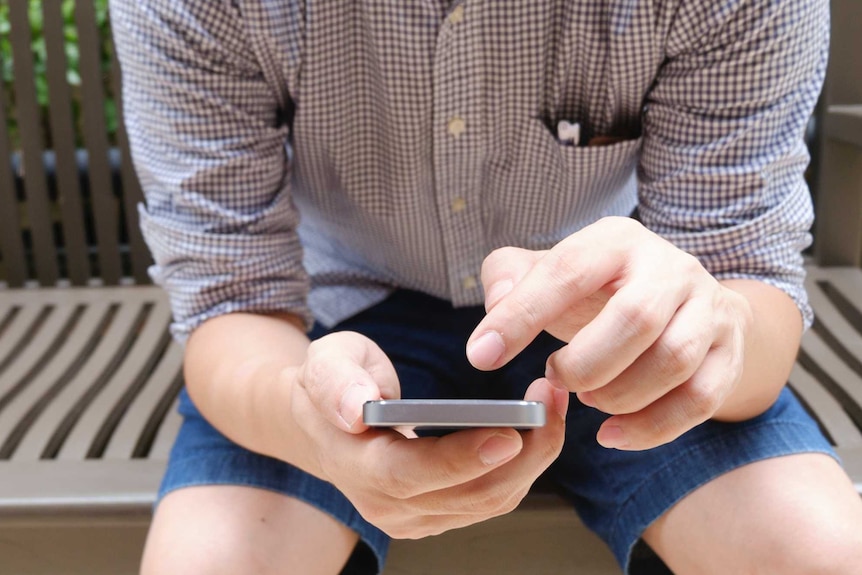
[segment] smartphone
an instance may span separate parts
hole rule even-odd
[[[366,425],[374,427],[385,427],[406,426],[422,428],[510,427],[520,429],[538,428],[544,426],[546,421],[546,412],[544,404],[540,402],[516,400],[435,399],[407,399],[403,400],[380,400],[366,402],[363,407],[363,420]]]

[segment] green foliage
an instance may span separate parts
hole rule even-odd
[[[49,92],[47,77],[47,57],[45,39],[43,32],[43,0],[0,0],[0,87],[7,95],[6,101],[9,106],[7,112],[9,124],[7,128],[14,149],[18,147],[18,132],[15,117],[15,95],[13,87],[14,65],[10,35],[9,2],[28,2],[28,12],[37,99],[43,114],[43,125],[48,125],[46,120]],[[105,118],[109,133],[113,141],[117,125],[116,111],[109,81],[111,62],[111,45],[108,14],[108,0],[61,0],[60,7],[63,20],[63,31],[66,62],[66,78],[72,94],[72,105],[77,131],[80,135],[81,112],[80,101],[81,77],[79,71],[79,61],[78,30],[75,20],[75,2],[93,2],[100,39],[100,53],[106,99]],[[44,0],[44,8],[56,8],[55,0]],[[50,132],[45,128],[46,143],[50,148]],[[76,145],[82,145],[79,134]]]

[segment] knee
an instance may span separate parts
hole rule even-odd
[[[761,555],[757,560],[759,564],[752,572],[759,573],[780,573],[790,575],[856,575],[862,570],[862,528],[856,526],[822,525],[807,525],[785,541],[775,543],[765,548],[770,550],[768,556]]]

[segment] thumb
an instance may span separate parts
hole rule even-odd
[[[321,338],[310,344],[305,364],[298,374],[299,384],[305,389],[312,404],[329,422],[339,428],[352,433],[360,433],[367,429],[361,418],[364,402],[383,398],[394,399],[400,398],[400,386],[393,366],[381,349],[371,340],[359,334],[351,332],[337,332]]]

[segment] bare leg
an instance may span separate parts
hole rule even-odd
[[[806,574],[830,575],[835,574],[848,575],[862,573],[862,502],[845,473],[833,459],[821,454],[800,454],[761,461],[745,466],[720,477],[690,494],[647,529],[643,537],[674,572],[680,575],[732,574],[736,575],[773,574],[789,575]]]
[[[236,486],[203,486],[180,489],[167,495],[159,506],[148,536],[141,571],[142,575],[163,575],[167,573],[181,573],[190,575],[243,574],[283,574],[336,575],[345,564],[358,539],[357,534],[324,513],[296,499],[260,489]]]

